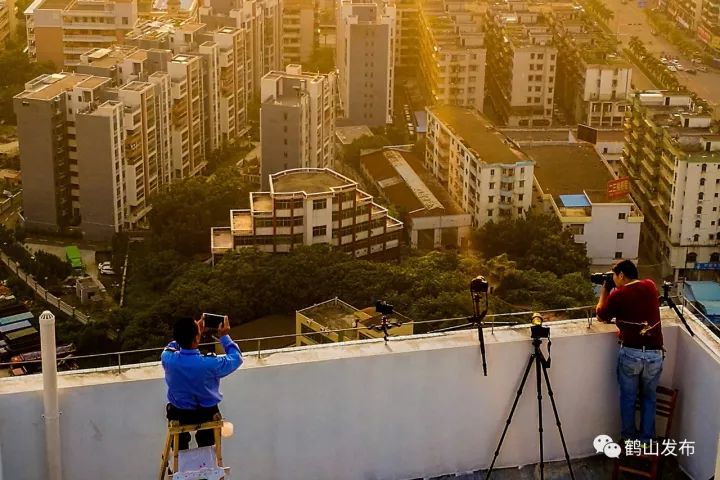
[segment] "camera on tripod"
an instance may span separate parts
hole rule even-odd
[[[531,323],[531,338],[536,339],[549,338],[550,334],[550,328],[543,326],[543,317],[538,313],[533,313]]]
[[[377,300],[375,308],[377,313],[379,313],[383,315],[392,315],[394,311],[394,309],[393,305],[387,303],[387,302],[381,300]]]
[[[590,280],[593,284],[600,285],[609,285],[610,289],[615,288],[615,284],[613,278],[613,271],[602,273],[594,273],[590,275]]]

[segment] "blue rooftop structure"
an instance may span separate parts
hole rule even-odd
[[[696,305],[708,319],[715,323],[720,323],[720,283],[709,281],[686,281],[683,289],[685,297]]]
[[[559,196],[561,202],[564,207],[569,208],[575,208],[590,207],[592,206],[590,202],[585,194],[566,194]]]

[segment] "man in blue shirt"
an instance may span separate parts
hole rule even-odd
[[[220,379],[235,371],[242,363],[241,351],[236,343],[229,337],[230,327],[227,315],[217,331],[219,340],[225,351],[226,355],[222,357],[201,354],[198,348],[205,326],[203,317],[197,321],[190,317],[181,318],[176,321],[173,332],[174,341],[169,343],[161,355],[161,362],[165,371],[165,378],[168,388],[167,420],[178,420],[181,425],[196,424],[211,421],[219,411],[218,405],[223,398],[219,390]],[[214,445],[214,435],[212,430],[201,430],[195,435],[198,447]],[[191,433],[181,433],[179,440],[179,450],[188,449]]]

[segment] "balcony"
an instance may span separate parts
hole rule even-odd
[[[262,356],[246,352],[243,369],[223,380],[223,415],[238,426],[233,437],[223,442],[224,458],[236,477],[257,479],[422,478],[481,470],[489,466],[531,349],[527,327],[502,328],[487,336],[489,376],[482,376],[476,331],[469,331],[393,338],[386,344],[382,339],[265,351]],[[166,431],[164,418],[165,390],[162,368],[155,362],[128,367],[69,372],[59,376],[62,445],[64,478],[154,478]],[[571,458],[594,455],[593,438],[602,433],[618,439],[617,385],[614,374],[617,348],[614,325],[592,324],[583,319],[551,323],[552,363],[549,373]],[[720,418],[715,413],[720,395],[720,342],[690,315],[696,337],[690,337],[668,309],[663,309],[663,333],[668,354],[660,384],[680,390],[672,438],[695,441],[695,455],[678,457],[681,466],[692,478],[709,478],[714,473]],[[42,376],[34,375],[0,380],[0,442],[4,477],[19,480],[47,478],[42,415]],[[531,380],[522,396],[497,463],[503,468],[538,462],[536,398]],[[546,459],[563,459],[559,439],[553,425],[551,404],[544,394]]]

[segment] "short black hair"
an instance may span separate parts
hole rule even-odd
[[[625,277],[632,279],[637,279],[639,275],[638,270],[635,264],[631,260],[625,259],[618,262],[612,267],[612,271],[616,274],[624,273]]]
[[[192,348],[192,344],[198,332],[198,327],[193,318],[188,316],[189,317],[180,317],[175,321],[173,329],[173,338],[179,344],[181,348],[189,349]]]

